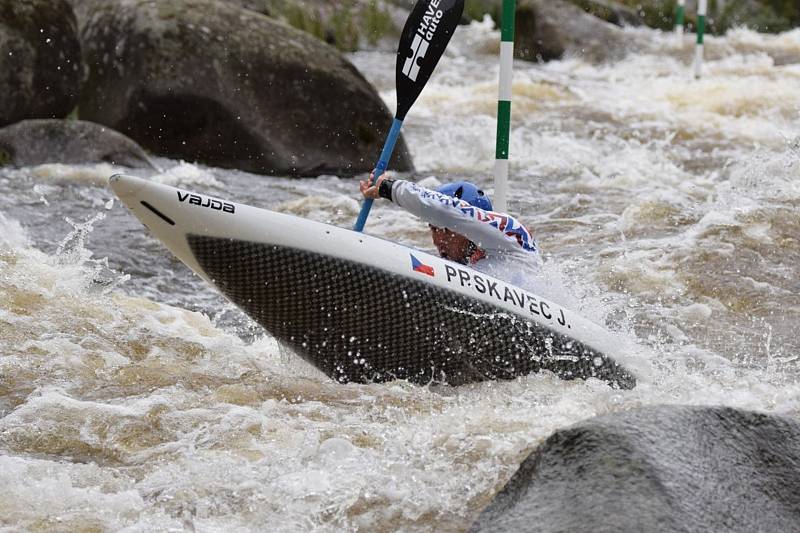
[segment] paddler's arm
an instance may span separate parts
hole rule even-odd
[[[526,227],[513,217],[504,213],[488,212],[474,207],[462,201],[404,180],[392,180],[381,176],[372,187],[365,181],[361,181],[361,192],[367,198],[386,198],[434,226],[448,229],[466,237],[486,252],[520,252],[537,254],[537,245]]]

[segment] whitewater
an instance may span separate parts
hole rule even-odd
[[[796,334],[800,305],[800,30],[769,36],[741,29],[708,40],[703,79],[691,78],[691,37],[680,47],[673,36],[646,29],[627,29],[634,41],[648,43],[618,62],[593,66],[576,54],[547,64],[516,63],[513,88],[510,210],[529,226],[540,244],[547,274],[570,288],[582,313],[649,353],[636,389],[618,391],[597,380],[565,382],[549,374],[458,387],[421,387],[402,382],[367,385],[338,385],[282,347],[169,254],[114,197],[105,180],[120,167],[52,165],[0,170],[0,527],[8,530],[239,531],[269,528],[284,531],[465,531],[524,458],[554,430],[598,415],[658,404],[721,405],[800,417],[800,342]],[[492,186],[499,33],[486,21],[459,28],[437,71],[405,120],[404,132],[417,169],[410,177],[428,184],[465,178]],[[346,227],[351,226],[359,211],[358,181],[332,176],[304,179],[261,176],[158,158],[155,181]],[[427,226],[383,201],[373,207],[366,232],[431,251]],[[394,50],[353,53],[349,58],[377,88],[389,107],[394,107]]]

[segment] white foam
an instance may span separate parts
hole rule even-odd
[[[150,179],[156,182],[176,187],[180,186],[185,187],[191,186],[201,188],[211,187],[218,188],[223,188],[222,183],[216,179],[211,171],[194,164],[180,161],[176,164],[163,170],[163,172],[150,176]]]
[[[107,163],[102,163],[86,165],[68,165],[57,163],[45,164],[25,169],[25,174],[36,180],[39,184],[44,183],[54,183],[58,184],[71,183],[83,185],[104,186],[109,176],[119,171],[119,168]]]
[[[30,241],[28,235],[18,221],[10,219],[0,212],[0,245],[10,251],[20,248],[26,247],[30,245]]]
[[[130,479],[123,481],[112,472],[92,464],[86,465],[56,462],[28,457],[16,457],[0,454],[0,482],[6,489],[0,503],[0,515],[5,523],[27,528],[41,527],[44,521],[51,528],[72,530],[98,528],[119,530],[130,523],[130,517],[143,511],[146,505]],[[161,524],[166,525],[170,523],[169,517],[161,517]]]

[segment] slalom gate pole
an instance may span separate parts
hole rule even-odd
[[[707,10],[707,0],[698,0],[697,24],[696,33],[696,43],[693,67],[694,72],[694,76],[697,80],[701,77],[701,73],[704,51],[704,35]]]
[[[685,11],[685,0],[678,0],[676,5],[675,22],[674,30],[678,44],[681,45],[683,42],[684,25]]]
[[[499,92],[497,114],[497,125],[496,146],[494,206],[497,211],[505,212],[507,208],[507,200],[509,165],[510,120],[511,116],[512,84],[514,44],[514,32],[516,0],[503,0],[502,9],[500,59]]]

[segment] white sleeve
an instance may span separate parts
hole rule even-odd
[[[537,245],[527,228],[513,217],[507,214],[484,210],[471,206],[466,202],[417,185],[404,180],[396,180],[392,187],[392,201],[401,207],[434,226],[448,229],[466,237],[486,252],[515,253],[523,252],[537,254]]]

